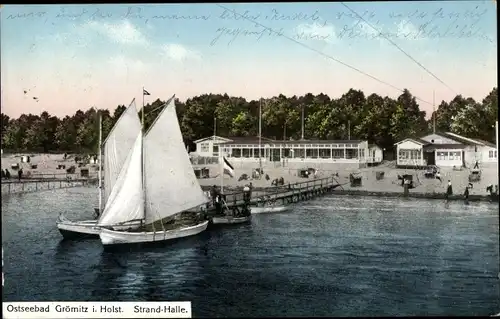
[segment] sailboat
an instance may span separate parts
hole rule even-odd
[[[192,220],[179,226],[174,217],[179,214],[199,207],[207,203],[208,199],[203,192],[197,180],[184,144],[175,107],[174,96],[167,103],[147,133],[137,138],[115,186],[103,212],[103,218],[99,223],[100,231],[99,236],[104,247],[111,247],[122,244],[131,244],[159,242],[195,235],[205,231],[208,225],[208,220]],[[143,226],[137,229],[116,230],[106,226],[106,220],[110,223],[128,222],[139,218]]]
[[[119,118],[103,143],[101,143],[102,139],[102,121],[100,117],[99,148],[99,209],[98,207],[99,215],[102,211],[103,202],[107,201],[114,186],[130,150],[134,144],[137,136],[141,130],[141,124],[138,117],[134,98],[128,107]],[[62,214],[58,217],[57,226],[63,237],[67,239],[84,237],[89,238],[93,237],[98,238],[99,230],[96,226],[98,219],[78,221],[71,221]],[[104,151],[104,193],[103,191],[101,173],[102,175],[102,147]],[[122,225],[116,225],[116,227],[126,229],[137,225],[137,223],[133,222]]]

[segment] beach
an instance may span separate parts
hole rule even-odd
[[[334,176],[343,189],[347,191],[351,190],[386,193],[393,192],[404,192],[397,175],[411,174],[416,187],[410,190],[411,193],[433,194],[446,192],[448,180],[452,183],[454,194],[462,194],[467,186],[470,169],[463,168],[459,171],[444,167],[440,168],[441,174],[441,181],[434,178],[430,179],[424,176],[425,170],[395,168],[394,162],[385,162],[377,166],[362,168],[357,168],[355,164],[319,163],[295,163],[285,164],[284,168],[281,163],[262,163],[264,175],[261,179],[251,179],[252,172],[259,167],[259,163],[244,163],[235,161],[233,164],[234,168],[234,178],[224,174],[223,184],[226,189],[242,188],[251,182],[254,187],[261,188],[271,187],[272,180],[283,177],[285,184],[303,182],[314,179],[314,177],[305,178],[298,176],[298,169],[313,168],[317,170],[316,178],[321,178]],[[13,178],[17,178],[17,173],[10,166],[17,163],[22,167],[24,176],[39,177],[67,177],[65,169],[58,169],[58,165],[66,165],[66,169],[72,165],[76,166],[75,174],[68,174],[75,178],[80,176],[80,169],[89,169],[89,177],[97,177],[98,169],[98,164],[86,164],[80,167],[75,163],[74,155],[69,155],[65,160],[63,154],[40,154],[21,153],[2,155],[1,167],[9,169]],[[496,186],[498,175],[497,163],[480,164],[481,180],[473,183],[470,195],[487,196],[486,187],[491,184]],[[209,168],[211,177],[199,179],[199,183],[203,188],[214,185],[221,186],[220,166],[215,164],[207,165],[193,165],[194,168]],[[357,187],[351,187],[349,179],[350,174],[362,177],[362,185]],[[24,154],[30,156],[30,163],[21,163],[21,158]],[[250,178],[246,180],[238,180],[242,174],[247,174]],[[383,172],[383,179],[377,180],[377,172]],[[269,181],[264,178],[265,174],[269,175]],[[31,168],[32,164],[37,165],[36,169]],[[165,163],[166,169],[169,163]]]

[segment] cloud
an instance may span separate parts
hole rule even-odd
[[[164,57],[177,61],[182,61],[190,59],[191,60],[201,60],[201,54],[198,52],[190,49],[180,44],[165,44],[161,47]]]
[[[149,42],[144,34],[135,26],[127,20],[125,20],[115,23],[111,23],[92,21],[89,22],[84,25],[84,28],[90,30],[94,31],[107,37],[114,42],[122,44],[135,45],[148,45]]]
[[[313,23],[306,23],[298,25],[295,29],[295,38],[299,40],[316,40],[328,42],[333,42],[336,38],[335,27],[332,25],[325,22],[323,24],[315,22]]]

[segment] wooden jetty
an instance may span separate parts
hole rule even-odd
[[[341,187],[341,184],[333,176],[331,177],[317,178],[291,184],[289,183],[284,185],[261,188],[253,188],[251,195],[250,204],[253,205],[271,201],[284,205],[312,199],[327,194],[331,194],[337,187]],[[227,206],[230,210],[234,209],[238,209],[244,205],[244,191],[230,189],[230,192],[224,194],[226,198],[225,201]],[[203,187],[203,189],[208,191],[212,187]]]
[[[57,189],[79,187],[86,186],[90,184],[95,184],[97,181],[97,179],[91,178],[52,178],[22,178],[21,180],[15,179],[5,179],[1,181],[1,194],[3,195],[25,193],[43,191]]]

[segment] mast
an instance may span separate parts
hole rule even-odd
[[[348,140],[352,139],[351,138],[350,129],[350,120],[348,120]]]
[[[260,98],[259,103],[259,179],[261,176],[262,169],[261,150],[261,138],[262,120],[262,98]]]
[[[436,131],[436,120],[435,103],[435,91],[433,91],[433,117],[432,115],[433,119],[433,132],[435,135]]]
[[[103,213],[102,212],[102,115],[103,114],[99,113],[99,139],[98,144],[99,142],[98,150],[99,154],[98,163],[99,167],[98,174],[99,183],[98,181],[99,195],[99,214]]]
[[[146,199],[145,176],[144,171],[145,173],[145,167],[144,169],[145,161],[144,142],[145,124],[145,94],[144,85],[142,88],[142,102],[141,123],[141,168],[142,182],[142,186],[144,201],[143,209],[144,209],[143,219],[146,220],[146,214],[147,208],[146,210],[147,203]]]
[[[302,131],[301,132],[301,140],[304,140],[304,106],[302,103],[302,108],[301,112],[302,110],[301,117],[301,127]]]
[[[221,190],[221,194],[223,193],[224,181],[224,170],[223,155],[221,149],[218,149],[218,154],[220,169],[220,180]],[[213,142],[212,151],[214,147],[216,139],[215,138],[216,134],[216,130],[217,126],[216,127],[217,119],[218,118],[214,117],[214,129]]]

